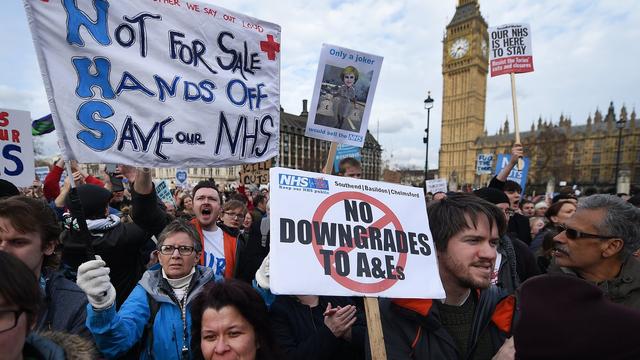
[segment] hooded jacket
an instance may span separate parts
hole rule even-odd
[[[627,256],[624,261],[619,275],[613,279],[595,283],[591,282],[604,292],[606,298],[615,303],[630,307],[640,311],[640,260],[632,256]],[[548,274],[555,274],[562,273],[574,276],[578,276],[576,272],[568,268],[556,266],[554,262],[549,268]]]
[[[92,360],[97,358],[97,353],[94,345],[89,341],[79,336],[58,332],[47,331],[47,332],[29,334],[25,341],[23,349],[23,359],[46,360]]]
[[[77,285],[64,277],[61,273],[53,271],[45,271],[43,274],[45,280],[44,299],[43,305],[40,310],[37,322],[36,329],[40,331],[51,330],[64,332],[70,334],[77,334],[89,339],[91,339],[91,335],[85,325],[86,315],[87,296]]]
[[[416,359],[424,360],[435,359],[463,359],[456,346],[453,338],[442,325],[438,308],[432,303],[438,300],[422,299],[382,299],[380,303],[381,317],[387,356],[391,360]],[[497,352],[511,332],[512,324],[515,313],[515,299],[512,295],[507,296],[504,290],[492,286],[488,289],[472,291],[470,296],[476,296],[477,300],[469,342],[470,350],[466,359],[473,358],[474,350],[480,335],[485,331],[489,330],[494,354]]]
[[[149,296],[159,304],[152,328],[153,334],[153,344],[145,344],[145,350],[141,352],[140,359],[183,359],[183,349],[189,349],[191,324],[190,303],[201,290],[204,285],[215,278],[213,270],[202,266],[197,266],[190,283],[185,304],[186,308],[184,320],[182,310],[168,282],[163,278],[160,265],[156,265],[144,273],[143,277],[117,313],[114,306],[102,311],[94,310],[91,305],[87,305],[87,326],[94,336],[98,348],[105,357],[114,358],[127,352],[142,338],[144,329],[150,318]]]

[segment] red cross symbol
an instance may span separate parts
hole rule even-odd
[[[260,44],[260,48],[262,51],[267,53],[267,56],[269,60],[275,60],[276,57],[276,53],[280,52],[280,44],[274,41],[273,35],[267,35],[267,41],[261,41]]]

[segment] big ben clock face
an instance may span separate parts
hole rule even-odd
[[[461,58],[466,55],[469,49],[469,43],[467,39],[465,38],[459,38],[453,42],[449,50],[449,54],[452,58],[457,59]]]

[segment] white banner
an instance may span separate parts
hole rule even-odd
[[[363,146],[368,126],[368,120],[383,59],[382,57],[323,43],[316,77],[316,81],[307,121],[305,135],[311,137],[359,147]]]
[[[426,187],[427,193],[432,192],[430,193],[434,194],[438,192],[445,192],[445,194],[448,190],[448,186],[447,181],[445,178],[437,178],[439,179],[434,179],[426,180]]]
[[[424,197],[421,189],[394,184],[319,174],[283,168],[271,168],[270,173],[271,222],[270,283],[272,291],[279,294],[304,294],[350,296],[374,296],[401,298],[444,298],[445,294],[439,276],[435,250],[427,218]]]
[[[91,1],[60,0],[56,1],[24,0],[30,26],[62,151],[67,159],[76,159],[81,162],[114,163],[155,167],[171,167],[222,166],[263,161],[277,155],[279,134],[280,26],[198,1],[132,1],[95,0]]]
[[[8,181],[19,187],[31,187],[35,178],[34,152],[31,128],[31,117],[29,112],[23,111],[0,108],[0,144],[1,148],[0,165],[0,178]]]

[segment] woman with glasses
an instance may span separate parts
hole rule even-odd
[[[554,246],[553,242],[553,238],[561,231],[561,227],[567,219],[568,219],[576,212],[576,206],[572,201],[562,200],[551,205],[545,213],[545,217],[548,222],[535,236],[530,246],[531,251],[535,254],[537,262],[542,271],[546,272],[551,262],[552,256],[552,251]]]
[[[253,255],[247,253],[247,243],[249,239],[249,229],[244,227],[245,219],[248,213],[247,208],[244,203],[238,200],[230,200],[225,202],[220,213],[217,225],[223,232],[225,237],[232,237],[237,239],[237,254],[236,264],[243,264],[240,268],[234,269],[235,277],[250,282],[253,278],[255,271],[251,272],[251,278],[246,279],[244,267],[248,264],[247,260]],[[242,259],[240,262],[238,259]]]
[[[38,359],[65,360],[69,354],[73,354],[75,359],[93,359],[97,358],[93,344],[77,335],[48,332],[40,334],[30,331],[35,327],[38,311],[42,298],[38,283],[34,274],[21,260],[6,252],[0,250],[0,304],[0,358],[5,360]]]
[[[146,271],[138,284],[118,311],[114,307],[115,291],[109,280],[109,270],[101,259],[89,261],[81,265],[78,270],[78,285],[86,292],[90,304],[87,311],[87,324],[95,339],[99,350],[108,358],[115,358],[129,352],[139,352],[139,359],[191,359],[190,340],[191,318],[189,309],[192,301],[206,283],[215,279],[213,269],[197,265],[202,251],[198,234],[193,226],[183,220],[173,220],[159,235],[157,247],[159,263]]]

